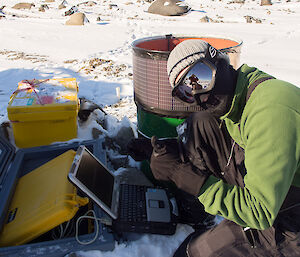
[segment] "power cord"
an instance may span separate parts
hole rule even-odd
[[[99,222],[106,225],[110,226],[112,225],[112,221],[110,219],[104,218],[97,218],[95,213],[94,210],[88,210],[84,215],[79,217],[76,222],[75,231],[76,231],[75,234],[76,241],[80,244],[85,245],[91,244],[91,243],[95,242],[99,234]],[[96,232],[94,238],[91,240],[86,242],[82,241],[80,241],[78,235],[78,230],[79,224],[83,218],[84,220],[85,218],[88,219],[93,219],[95,222]],[[93,216],[88,216],[89,213],[92,213]]]
[[[74,220],[72,219],[67,222],[59,225],[59,226],[52,230],[52,239],[54,240],[61,239],[67,237],[68,237],[73,233],[74,229]],[[58,233],[59,235],[56,234]]]

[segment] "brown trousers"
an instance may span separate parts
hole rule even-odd
[[[225,220],[215,227],[202,234],[191,235],[178,249],[175,253],[173,257],[211,257],[222,256],[226,257],[241,256],[300,256],[300,205],[300,188],[291,186],[290,190],[282,207],[272,227],[266,230],[246,229],[229,220]],[[244,187],[243,178],[246,172],[245,168],[243,164],[244,158],[244,152],[236,143],[235,145],[224,125],[220,127],[220,122],[216,118],[205,112],[200,112],[191,115],[186,121],[186,125],[183,134],[178,136],[185,139],[183,147],[188,157],[191,161],[200,160],[198,166],[206,165],[209,170],[216,176],[231,184]]]

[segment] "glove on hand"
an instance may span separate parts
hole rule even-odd
[[[150,165],[153,174],[156,179],[161,180],[167,181],[169,180],[174,182],[178,188],[194,196],[198,196],[200,189],[205,182],[209,175],[207,172],[201,171],[194,166],[189,162],[182,162],[179,153],[177,140],[174,139],[170,140],[159,140],[155,137],[151,137],[151,141],[153,148]]]
[[[152,149],[151,141],[150,139],[138,138],[139,139],[134,138],[130,140],[130,141],[127,145],[127,151],[128,153],[134,160],[139,161],[146,160],[146,159],[150,160],[153,148]]]

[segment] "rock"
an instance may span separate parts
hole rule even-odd
[[[16,9],[32,9],[30,8],[36,6],[32,3],[19,3],[15,5],[11,8]]]
[[[68,4],[65,0],[63,1],[62,2],[58,7],[58,9],[62,9],[66,8],[66,7]]]
[[[88,2],[83,2],[76,5],[78,6],[83,5],[91,7],[97,5],[97,3],[93,1],[86,1]]]
[[[245,18],[247,23],[252,23],[252,18],[254,17],[250,16],[244,16],[244,18]]]
[[[3,10],[5,6],[4,6],[0,8],[0,18],[4,18],[5,16],[5,12],[4,14]]]
[[[76,6],[72,6],[69,10],[65,12],[65,16],[69,16],[77,12],[78,12],[78,8]]]
[[[96,20],[97,21],[101,21],[101,17],[99,15]]]
[[[269,5],[273,5],[272,4],[271,0],[261,0],[261,6]]]
[[[65,0],[63,0],[61,3],[61,5],[64,5],[66,7],[69,5],[67,1]]]
[[[49,7],[47,4],[42,4],[41,7],[42,7],[46,10],[47,9],[48,11]]]
[[[106,114],[106,113],[102,108],[102,107],[91,101],[84,98],[80,98],[80,108],[78,114],[79,119],[84,122],[87,121],[91,113],[95,112],[94,120],[95,118],[97,122],[103,126],[103,124],[101,124],[104,119],[104,117]],[[97,110],[100,110],[100,112],[97,112]],[[77,61],[76,59],[75,61]]]
[[[45,12],[46,8],[48,11],[49,8],[47,4],[42,4],[39,9],[40,12]]]
[[[85,5],[91,7],[97,5],[97,3],[93,1],[89,1],[85,3]]]
[[[255,18],[251,16],[244,16],[244,18],[245,18],[247,23],[252,23],[252,21],[256,22],[257,23],[262,23],[262,20],[257,18]]]
[[[103,135],[103,132],[100,130],[96,128],[93,128],[92,131],[92,135],[93,139],[98,139],[99,137],[99,136]]]
[[[45,2],[50,3],[55,2],[55,0],[45,0]]]
[[[149,6],[148,11],[150,13],[157,14],[165,16],[179,16],[184,14],[191,10],[191,8],[186,4],[184,4],[184,2],[180,0],[156,0]]]
[[[118,5],[116,4],[109,4],[109,9],[116,8],[118,8]]]
[[[245,2],[245,0],[234,0],[228,3],[231,4],[235,4],[233,3],[240,4],[244,4]]]
[[[211,19],[207,16],[205,16],[201,18],[200,21],[201,22],[207,23],[211,21]]]
[[[253,20],[257,23],[262,23],[262,20],[257,18]]]
[[[87,22],[89,22],[84,13],[75,13],[71,15],[69,20],[67,22],[66,20],[66,25],[83,25]]]
[[[220,20],[215,20],[207,16],[205,16],[201,18],[200,21],[201,22],[206,23],[210,22],[215,23],[219,23],[224,21]],[[221,19],[224,17],[220,16],[217,18]]]
[[[113,139],[113,140],[120,148],[120,153],[122,154],[126,154],[127,152],[127,145],[132,138],[134,138],[134,133],[131,127],[127,127],[123,126],[125,127],[121,127],[117,134]]]

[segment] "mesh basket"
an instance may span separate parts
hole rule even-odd
[[[239,68],[239,63],[242,41],[240,40],[217,37],[199,36],[183,36],[168,35],[162,36],[144,38],[134,41],[132,45],[133,51],[133,70],[134,92],[135,102],[144,109],[151,112],[169,117],[186,117],[192,112],[199,111],[199,106],[188,107],[174,98],[171,93],[172,90],[168,80],[167,69],[167,60],[170,52],[176,45],[185,40],[192,39],[200,39],[206,41],[216,48],[228,55],[230,60],[231,65],[235,68]]]

